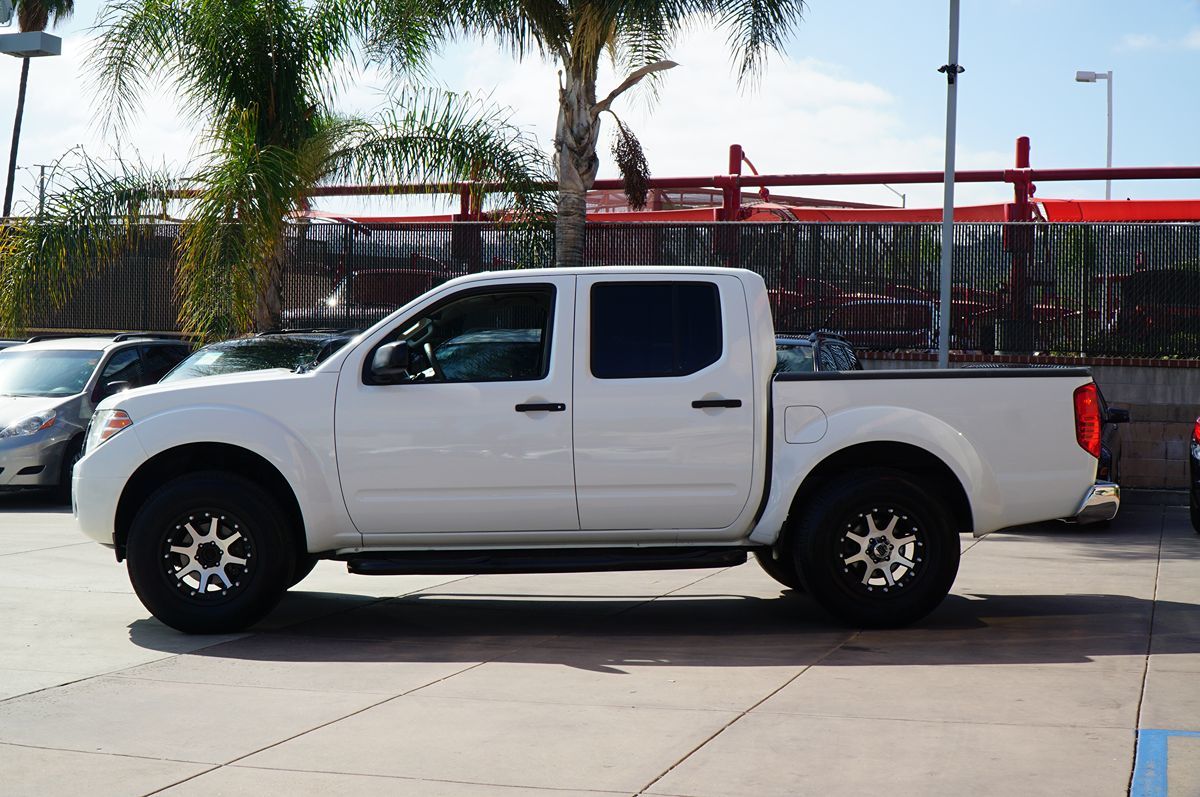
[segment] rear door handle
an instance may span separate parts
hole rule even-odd
[[[742,406],[741,400],[737,399],[711,399],[707,400],[696,400],[692,402],[691,406],[698,409],[709,408],[737,408]]]
[[[566,403],[527,403],[525,404],[518,404],[514,407],[517,412],[562,412],[566,410]]]

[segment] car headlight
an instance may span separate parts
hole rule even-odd
[[[110,409],[108,410],[99,410],[95,412],[88,430],[85,452],[90,452],[133,423],[126,411],[118,409]]]
[[[5,427],[0,429],[0,439],[30,435],[52,426],[56,418],[56,413],[53,409],[43,412],[37,413],[26,416]]]

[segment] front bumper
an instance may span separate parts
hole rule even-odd
[[[1098,482],[1088,488],[1074,516],[1063,519],[1069,522],[1083,524],[1112,520],[1118,513],[1120,502],[1120,486],[1110,482]]]
[[[70,436],[36,434],[28,437],[17,437],[0,440],[0,489],[51,487],[59,484],[63,458]]]

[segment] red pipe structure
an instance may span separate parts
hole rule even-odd
[[[703,188],[720,190],[722,194],[721,220],[737,221],[741,213],[741,189],[755,187],[898,184],[941,184],[944,180],[944,171],[913,171],[846,173],[742,174],[742,163],[749,163],[740,144],[729,148],[728,173],[709,176],[689,176],[648,179],[650,189],[671,190]],[[1005,169],[955,171],[955,181],[966,183],[1011,183],[1014,188],[1014,200],[1005,219],[1011,221],[1029,221],[1033,219],[1032,199],[1036,182],[1125,180],[1200,179],[1200,167],[1138,167],[1035,169],[1031,167],[1029,137],[1017,139],[1015,168]],[[481,217],[480,197],[485,193],[504,190],[501,185],[494,183],[451,182],[431,184],[345,185],[318,186],[310,194],[315,197],[341,196],[459,194],[461,219],[477,219]],[[615,190],[623,188],[623,181],[616,179],[595,180],[594,189]],[[556,184],[545,183],[546,190],[555,190]]]

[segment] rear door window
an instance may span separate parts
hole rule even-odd
[[[591,290],[591,372],[596,378],[609,379],[679,377],[698,372],[719,360],[723,351],[720,298],[716,284],[708,282],[597,283]]]

